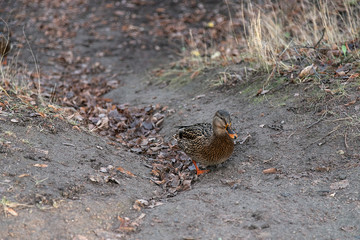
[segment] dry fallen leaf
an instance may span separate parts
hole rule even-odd
[[[207,27],[212,28],[216,25],[215,24],[214,21],[211,21],[207,23]]]
[[[148,201],[144,199],[137,199],[133,205],[133,208],[138,211],[139,211],[143,208],[149,205],[149,201]]]
[[[340,229],[346,232],[351,232],[357,229],[357,227],[355,226],[342,226]]]
[[[44,168],[48,167],[48,165],[46,164],[35,164],[32,166]]]
[[[136,231],[137,227],[140,226],[141,220],[147,215],[143,213],[142,214],[132,221],[127,217],[121,218],[123,217],[118,216],[118,220],[120,221],[120,225],[118,229],[116,230],[123,232],[132,232]]]
[[[22,174],[18,176],[20,178],[27,177],[31,175],[29,174]]]
[[[130,223],[130,225],[136,227],[140,226],[141,222],[141,221],[146,215],[145,213],[141,213],[140,216],[139,216]]]
[[[341,155],[344,155],[346,153],[342,150],[337,150],[339,151],[335,152]]]
[[[58,108],[53,105],[49,104],[48,107],[52,109],[52,111],[57,112],[59,111],[59,108]]]
[[[5,211],[13,216],[18,216],[18,213],[13,209],[9,207],[4,207]]]
[[[306,67],[300,72],[299,77],[300,78],[301,78],[312,75],[316,72],[317,66],[314,66],[314,64],[311,65]]]
[[[275,168],[270,168],[263,170],[263,173],[266,174],[272,174],[277,173],[277,169]]]
[[[71,128],[80,132],[81,130],[78,126],[74,126]]]
[[[125,168],[119,167],[117,167],[116,170],[120,171],[120,172],[125,174],[131,177],[136,177],[136,175],[135,175],[129,171],[124,169]]]
[[[330,89],[324,89],[324,91],[333,95],[336,94]]]
[[[356,99],[354,100],[349,102],[343,105],[347,107],[356,103]]]
[[[47,117],[46,116],[46,114],[42,112],[36,112],[43,118]]]
[[[328,172],[332,169],[329,167],[317,167],[316,166],[315,171],[320,172]]]
[[[129,226],[120,226],[118,229],[119,231],[124,232],[133,232],[137,229],[135,227]]]
[[[47,150],[42,149],[38,148],[35,148],[34,151],[45,155],[48,155],[49,151]]]
[[[357,73],[350,75],[349,79],[358,78],[360,75],[360,73]]]
[[[260,89],[259,89],[256,95],[256,96],[263,95],[269,92],[271,90],[267,90],[262,88]]]
[[[336,182],[332,183],[330,186],[331,189],[336,190],[343,189],[349,186],[349,182],[346,178],[345,180],[343,180]]]
[[[198,71],[195,71],[191,74],[190,79],[194,79],[195,78],[199,75],[200,71],[201,70],[196,70]]]
[[[200,52],[197,50],[192,50],[191,53],[192,56],[199,57],[200,56]]]
[[[345,76],[347,74],[343,71],[340,71],[336,73],[338,74],[336,75],[341,76]]]

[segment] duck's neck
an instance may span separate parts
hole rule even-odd
[[[215,134],[215,132],[214,132],[211,138],[211,142],[210,144],[214,146],[232,145],[233,145],[233,141],[229,136],[228,134]]]
[[[213,137],[224,137],[226,133],[222,128],[221,130],[218,126],[217,128],[216,126],[213,122],[213,127],[212,125],[213,131]]]

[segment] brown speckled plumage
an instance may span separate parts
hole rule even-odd
[[[234,144],[233,139],[238,136],[231,130],[231,118],[229,113],[224,110],[218,110],[213,119],[213,123],[199,123],[188,126],[180,126],[176,135],[175,136],[178,142],[178,146],[194,161],[201,164],[206,167],[206,166],[219,164],[227,160],[231,155],[234,149]]]

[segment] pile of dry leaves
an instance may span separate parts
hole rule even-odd
[[[196,176],[187,169],[190,163],[188,158],[177,146],[175,140],[168,142],[164,141],[164,139],[159,133],[162,124],[167,115],[171,114],[174,111],[166,106],[155,105],[142,108],[131,107],[126,104],[116,105],[105,103],[105,108],[98,106],[90,110],[93,114],[87,118],[89,130],[97,132],[101,135],[107,136],[112,140],[119,143],[132,151],[132,152],[146,156],[147,160],[146,166],[150,167],[153,177],[150,179],[156,184],[162,186],[166,196],[172,196],[181,191],[189,189],[192,181]]]

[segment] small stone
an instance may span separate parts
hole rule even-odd
[[[253,224],[252,224],[249,226],[248,227],[249,230],[254,230],[259,228],[255,225]]]
[[[266,223],[262,225],[261,228],[262,229],[269,228],[271,226],[267,223]]]
[[[338,176],[339,180],[344,180],[348,177],[344,174],[342,174]]]

